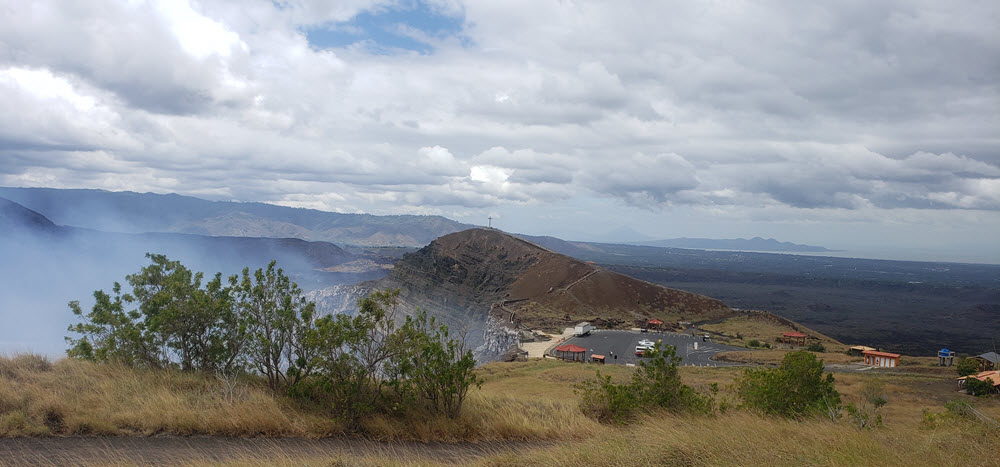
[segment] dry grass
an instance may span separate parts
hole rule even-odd
[[[505,454],[482,459],[479,464],[496,466],[535,465],[760,465],[974,465],[995,464],[991,457],[984,458],[981,454],[996,452],[1000,445],[1000,433],[983,425],[951,424],[931,429],[912,426],[890,427],[868,431],[856,430],[839,421],[815,420],[798,421],[763,417],[742,411],[714,417],[690,417],[664,416],[650,419],[630,429],[616,432],[608,437],[588,442],[564,443],[552,448],[516,454]]]
[[[719,353],[717,357],[721,360],[730,362],[745,363],[757,365],[777,365],[781,363],[787,353],[792,350],[786,349],[761,349],[752,351],[731,351]],[[841,352],[816,352],[817,357],[823,360],[825,364],[839,364],[862,363],[863,359],[861,357],[851,356]]]
[[[0,436],[79,435],[149,435],[158,433],[242,436],[325,436],[340,433],[342,429],[327,417],[296,409],[289,400],[273,396],[259,381],[249,380],[243,383],[244,393],[230,404],[225,401],[221,383],[212,377],[167,370],[150,371],[133,369],[113,364],[100,364],[66,359],[51,363],[35,355],[21,355],[10,358],[0,358]]]
[[[806,343],[821,343],[830,351],[836,352],[846,350],[847,346],[819,332],[800,326],[796,329],[783,324],[773,315],[761,313],[743,315],[728,319],[720,323],[699,325],[701,329],[722,334],[728,344],[746,346],[749,341],[757,340],[763,343],[769,343],[773,346],[784,345],[775,340],[785,332],[796,331],[802,332],[811,337]]]
[[[231,404],[225,400],[221,382],[210,376],[167,370],[139,370],[112,364],[101,364],[65,359],[52,363],[35,355],[20,355],[10,358],[0,357],[0,436],[95,435],[150,435],[159,433],[185,435],[326,437],[342,434],[343,428],[326,415],[302,406],[287,398],[274,394],[258,381],[248,380],[241,383],[244,393]],[[551,360],[510,365],[492,364],[479,370],[486,381],[482,389],[471,391],[462,414],[457,420],[444,417],[414,417],[406,418],[375,416],[363,422],[364,434],[377,439],[403,439],[427,441],[554,440],[574,439],[595,435],[607,429],[581,414],[571,385],[593,377],[595,368],[581,365],[564,365]],[[624,368],[608,368],[612,372],[622,372]]]
[[[816,419],[797,421],[765,417],[739,410],[706,417],[659,415],[627,427],[603,426],[581,415],[573,385],[592,378],[596,369],[619,379],[627,378],[631,370],[621,366],[599,366],[540,360],[520,363],[486,365],[477,371],[485,382],[481,390],[471,392],[461,418],[402,419],[379,416],[365,421],[365,430],[373,438],[455,442],[515,442],[526,448],[513,452],[507,444],[493,449],[440,450],[394,449],[373,442],[372,447],[328,455],[281,445],[266,449],[253,449],[222,459],[205,454],[182,461],[192,465],[428,465],[444,462],[492,465],[647,465],[654,464],[719,465],[775,464],[876,465],[898,464],[931,465],[984,464],[981,452],[996,452],[1000,446],[1000,433],[994,425],[959,419],[931,425],[923,423],[925,409],[942,412],[945,401],[962,398],[987,416],[1000,418],[1000,406],[995,399],[978,399],[959,394],[950,375],[843,373],[834,375],[845,402],[859,402],[859,392],[866,381],[876,377],[884,383],[888,403],[882,410],[885,426],[875,430],[857,430],[845,418],[835,421]],[[245,396],[231,405],[224,402],[219,383],[212,378],[170,371],[139,371],[117,366],[66,360],[51,363],[34,355],[0,358],[0,436],[75,434],[147,435],[155,433],[316,437],[341,434],[340,428],[322,415],[312,413],[286,399],[272,396],[262,385],[249,382]],[[730,385],[741,369],[685,367],[680,369],[682,381],[699,389],[716,382],[722,387],[721,398],[733,400]],[[135,460],[113,450],[96,462],[128,465]],[[78,464],[89,462],[84,458],[65,460]],[[539,441],[552,444],[537,447]]]
[[[931,375],[943,377],[952,377],[957,376],[954,367],[944,367],[938,366],[938,359],[934,357],[917,357],[904,355],[900,360],[900,366],[892,369],[873,369],[872,374],[891,373],[905,373]],[[779,365],[787,353],[793,351],[792,349],[761,349],[752,351],[736,351],[720,352],[717,358],[723,361],[756,365]],[[850,355],[843,352],[828,352],[816,352],[817,357],[822,360],[828,365],[838,365],[863,364],[863,357]]]

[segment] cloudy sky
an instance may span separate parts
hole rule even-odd
[[[470,1],[122,1],[60,2],[0,0],[0,185],[172,192],[222,200],[260,201],[344,212],[439,214],[480,225],[490,214],[506,230],[576,239],[763,236],[885,256],[1000,261],[1000,5],[995,1],[678,2]]]

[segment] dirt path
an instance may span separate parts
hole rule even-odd
[[[227,462],[299,465],[309,459],[323,461],[323,465],[334,465],[338,459],[369,456],[383,456],[399,462],[427,462],[453,464],[461,464],[482,456],[498,453],[523,450],[543,446],[537,443],[511,442],[466,443],[453,444],[408,442],[383,442],[345,438],[313,440],[298,438],[278,438],[256,439],[241,438],[157,436],[144,438],[132,437],[69,437],[0,439],[0,465],[90,465],[127,464],[170,465],[198,463],[203,465]]]

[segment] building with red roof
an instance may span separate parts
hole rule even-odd
[[[554,349],[555,356],[560,359],[572,361],[585,361],[585,356],[586,348],[571,344],[565,344]]]
[[[805,345],[805,341],[808,335],[802,333],[792,331],[794,332],[786,332],[782,334],[782,341],[790,344]]]
[[[868,350],[863,352],[864,360],[865,364],[878,367],[893,368],[899,366],[899,362],[901,355],[892,353]]]

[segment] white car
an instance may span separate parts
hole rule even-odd
[[[652,348],[654,346],[654,342],[650,340],[646,339],[645,339],[638,341],[638,345],[641,346],[648,347]]]

